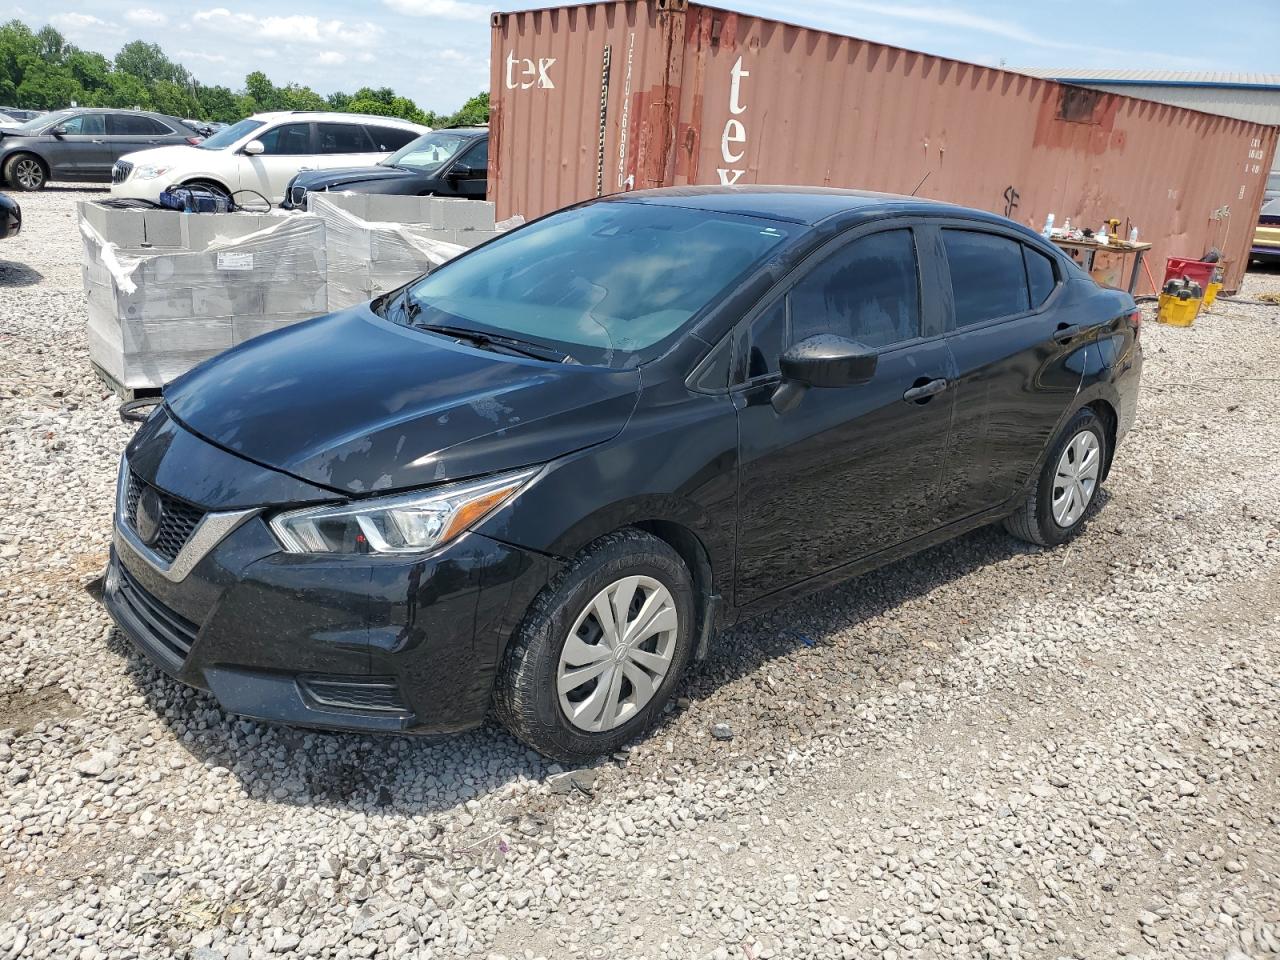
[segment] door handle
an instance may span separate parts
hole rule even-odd
[[[1053,340],[1060,344],[1068,342],[1084,332],[1089,328],[1082,324],[1076,324],[1060,328],[1053,333]]]
[[[909,402],[921,402],[946,390],[950,382],[944,378],[936,378],[906,390],[903,395],[903,400]]]
[[[93,144],[102,144],[106,141],[96,139],[92,139],[91,142]]]

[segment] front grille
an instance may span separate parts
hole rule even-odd
[[[307,189],[302,186],[292,186],[290,190],[289,200],[292,205],[297,208],[302,208],[305,204]]]
[[[120,160],[115,163],[112,170],[111,183],[118,184],[125,182],[128,178],[132,171],[134,166],[131,162]]]
[[[198,631],[197,626],[174,612],[145,590],[123,565],[116,561],[119,577],[116,595],[139,635],[135,638],[171,661],[171,666],[180,666],[189,653]]]
[[[151,550],[168,562],[173,562],[205,515],[204,511],[157,488],[153,488],[160,497],[162,508],[162,517],[159,530],[154,543],[148,545]],[[127,519],[130,526],[137,532],[137,514],[139,499],[148,485],[130,470],[126,497]]]
[[[306,696],[320,706],[362,712],[396,713],[403,714],[408,713],[408,709],[402,698],[395,679],[386,677],[313,677],[299,678],[299,684]]]

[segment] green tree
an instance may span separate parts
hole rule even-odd
[[[135,76],[118,71],[114,71],[109,75],[106,89],[100,93],[96,105],[124,109],[150,107],[150,92],[146,84]]]
[[[189,85],[191,81],[190,75],[184,67],[171,61],[157,44],[149,44],[142,41],[133,41],[124,45],[115,58],[115,69],[130,74],[148,84],[163,82],[169,82],[181,85]]]
[[[48,110],[61,108],[73,103],[84,103],[85,92],[69,69],[62,65],[38,59],[24,61],[22,81],[17,87],[16,98],[23,107]]]

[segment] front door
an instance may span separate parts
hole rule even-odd
[[[66,132],[57,136],[46,152],[51,164],[51,179],[88,180],[109,180],[114,159],[106,138],[106,117],[100,113],[87,113],[68,118],[60,125]]]
[[[305,122],[280,124],[257,138],[264,146],[263,153],[256,155],[241,154],[238,158],[239,176],[239,188],[256,191],[275,204],[282,200],[287,182],[302,169],[318,166],[312,143],[312,124]],[[247,203],[253,198],[241,197]]]
[[[743,330],[735,400],[739,413],[739,522],[735,602],[742,605],[921,535],[936,525],[936,500],[952,412],[951,361],[946,346],[926,314],[913,229],[899,228],[864,234],[815,254],[793,286],[759,311]],[[806,387],[796,404],[780,413],[770,401],[780,382],[777,359],[789,345],[822,333],[846,336],[878,350],[877,370],[869,383],[841,388]],[[928,385],[924,396],[909,392]]]
[[[462,154],[449,168],[443,178],[442,188],[437,192],[443,196],[455,196],[467,199],[485,200],[487,188],[488,138],[485,137],[467,149]]]

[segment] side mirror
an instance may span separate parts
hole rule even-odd
[[[878,357],[875,351],[859,342],[841,336],[826,334],[808,338],[793,345],[784,352],[778,363],[783,380],[770,399],[777,413],[783,413],[795,406],[807,387],[828,388],[853,386],[871,381],[877,367]]]
[[[469,179],[473,177],[474,171],[470,165],[460,163],[455,165],[449,170],[448,177],[451,179]]]
[[[250,156],[256,156],[265,153],[265,148],[260,140],[255,139],[246,143],[242,149],[243,153]]]
[[[67,128],[63,125],[56,125],[47,132],[56,137],[61,137],[67,135]]]

